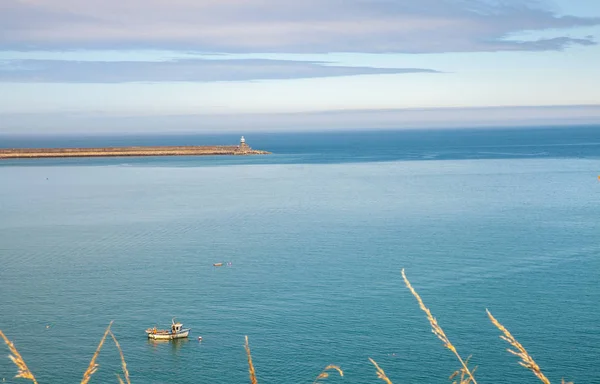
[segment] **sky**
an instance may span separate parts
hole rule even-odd
[[[0,133],[59,133],[196,131],[251,130],[297,130],[532,125],[600,122],[600,1],[594,0],[110,0],[0,0]]]

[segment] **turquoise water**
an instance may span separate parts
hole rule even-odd
[[[113,330],[122,345],[133,383],[246,383],[248,379],[243,335],[249,336],[259,383],[311,383],[327,363],[341,365],[345,378],[330,377],[327,382],[363,383],[379,381],[367,357],[375,359],[395,383],[442,383],[459,365],[431,332],[425,317],[403,283],[399,271],[403,268],[461,354],[472,356],[480,383],[505,382],[534,383],[538,380],[510,355],[485,313],[486,307],[515,334],[554,383],[563,377],[578,383],[600,383],[600,241],[600,127],[552,129],[391,132],[324,134],[245,135],[253,147],[274,151],[274,156],[259,157],[148,158],[13,160],[0,162],[0,327],[15,343],[40,383],[78,383],[109,321],[114,320]],[[224,136],[5,138],[2,146],[105,145],[231,142],[237,135]],[[143,330],[154,325],[167,326],[173,316],[193,328],[190,341],[158,343],[147,341]],[[120,366],[116,349],[107,342],[98,361],[101,367],[91,382],[115,382]],[[0,358],[0,377],[12,384],[16,370],[8,358]],[[232,262],[230,267],[213,268],[214,262]]]

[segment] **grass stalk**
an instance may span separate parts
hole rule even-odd
[[[532,371],[539,380],[546,384],[550,384],[549,379],[542,373],[541,369],[525,349],[503,325],[486,309],[487,314],[493,324],[504,334],[499,337],[509,343],[514,349],[507,348],[507,351],[520,358],[519,364],[524,367]]]
[[[377,373],[378,378],[382,380],[388,384],[393,384],[389,378],[388,378],[383,369],[379,367],[379,366],[373,359],[369,358],[370,362],[376,367]]]
[[[110,334],[119,352],[122,365],[122,368],[126,383],[131,384],[129,374],[124,356],[123,352],[120,345],[112,331],[110,331]],[[118,376],[120,381],[122,382],[120,376]]]
[[[90,362],[88,367],[84,373],[82,380],[80,384],[87,384],[91,378],[91,377],[97,370],[99,366],[96,362],[96,360],[110,331],[113,321],[111,321],[108,326],[95,352]]]
[[[329,377],[329,373],[326,371],[335,370],[336,370],[342,378],[344,376],[343,372],[339,366],[333,365],[329,364],[331,365],[326,366],[323,371],[319,374],[313,383],[314,384],[315,384],[320,380]]]
[[[477,384],[472,371],[468,367],[466,363],[457,351],[456,347],[452,344],[441,327],[439,325],[435,317],[431,313],[431,312],[425,305],[423,301],[410,282],[407,278],[404,269],[401,270],[402,276],[406,285],[418,302],[420,307],[425,313],[431,325],[433,333],[443,342],[444,346],[454,354],[460,362],[466,378],[465,384],[472,382],[473,384]]]
[[[248,340],[248,336],[245,336],[245,348],[247,356],[249,368],[248,367],[249,371],[250,383],[253,384],[257,384],[256,374],[255,371],[252,360],[251,353]]]
[[[38,384],[34,376],[26,364],[24,360],[14,345],[4,334],[0,329],[0,335],[8,347],[11,353],[9,356],[10,360],[17,366],[18,372],[15,378],[22,378],[30,380],[35,384]]]

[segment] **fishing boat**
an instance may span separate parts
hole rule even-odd
[[[160,340],[169,340],[183,338],[187,338],[191,329],[190,328],[184,329],[182,323],[176,322],[172,318],[172,324],[170,330],[160,330],[155,327],[153,328],[149,328],[145,331],[147,334],[149,339]]]

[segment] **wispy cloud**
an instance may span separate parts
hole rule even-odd
[[[247,114],[154,115],[146,116],[140,115],[116,116],[100,113],[81,113],[3,114],[3,123],[0,127],[0,135],[5,134],[83,133],[87,134],[100,133],[157,133],[172,132],[191,133],[226,132],[295,131],[303,131],[387,129],[489,127],[530,126],[550,126],[580,124],[591,124],[596,125],[600,123],[600,105],[575,105],[571,106],[548,106],[465,108],[440,108],[330,111],[293,113]]]
[[[56,0],[43,2],[32,0],[3,0],[0,6],[0,49],[33,50],[38,49],[126,48],[188,49],[221,52],[294,52],[298,53],[345,52],[449,52],[527,50],[560,50],[570,45],[595,44],[590,37],[573,38],[559,32],[551,38],[524,41],[510,37],[524,31],[558,30],[600,24],[600,19],[561,15],[545,7],[543,2],[532,0],[412,0],[190,0]]]
[[[29,60],[10,60],[0,64],[0,82],[93,83],[156,82],[202,82],[308,78],[384,74],[421,73],[438,73],[434,70],[421,68],[384,68],[332,65],[322,62],[260,59],[185,59],[180,60],[153,62],[129,61],[103,62],[95,61]]]

